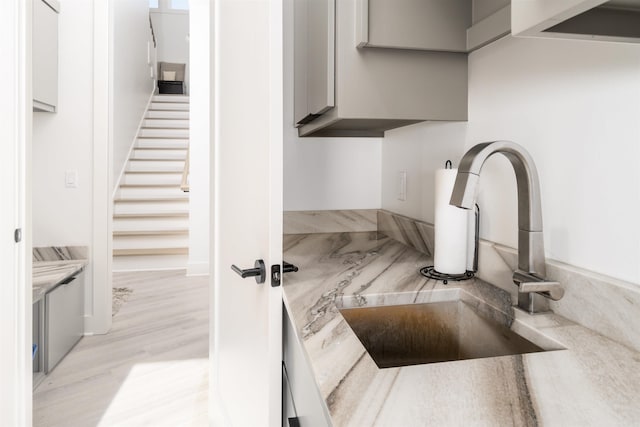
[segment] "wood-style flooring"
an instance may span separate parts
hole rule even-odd
[[[35,427],[133,426],[207,426],[209,319],[208,277],[185,277],[185,270],[155,272],[115,273],[113,286],[131,288],[133,292],[114,317],[111,331],[107,335],[85,336],[34,392],[33,413]]]

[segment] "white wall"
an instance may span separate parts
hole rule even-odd
[[[93,114],[93,68],[93,4],[84,0],[65,0],[59,18],[59,93],[57,113],[33,113],[33,193],[33,246],[65,246],[72,245],[91,246],[92,174]],[[78,171],[78,188],[65,188],[65,173],[68,169]]]
[[[380,209],[381,156],[382,142],[381,138],[297,138],[297,130],[293,124],[293,0],[284,0],[285,13],[284,22],[285,30],[284,75],[284,210]]]
[[[33,113],[32,192],[32,206],[33,246],[88,246],[91,258],[94,252],[93,232],[93,152],[94,146],[93,109],[94,105],[93,90],[94,79],[93,68],[94,55],[93,36],[93,4],[84,0],[65,0],[59,15],[58,100],[57,113]],[[85,275],[87,331],[93,331],[95,324],[92,319],[93,303],[94,270],[96,259],[92,258]],[[65,188],[65,171],[78,171],[77,188]]]
[[[480,142],[502,139],[512,140],[524,146],[536,161],[541,183],[546,257],[636,283],[640,283],[640,224],[638,217],[640,200],[640,45],[536,39],[519,39],[507,37],[471,54],[469,64],[469,121],[465,123],[431,124],[425,123],[388,132],[383,143],[382,204],[384,208],[433,223],[433,173],[450,158],[456,166],[465,150]],[[517,246],[517,216],[515,179],[509,163],[498,155],[488,161],[482,172],[478,203],[482,211],[481,237],[513,247]],[[408,171],[408,201],[396,201],[395,183],[400,170]]]
[[[156,11],[151,12],[151,16],[153,23],[157,42],[158,56],[158,61],[178,63],[186,63],[185,85],[187,88],[187,93],[190,93],[189,86],[190,77],[189,28],[190,12],[182,11],[163,10],[162,12]],[[196,10],[195,14],[202,6],[198,5],[199,2],[194,1],[190,6],[191,11]]]
[[[193,35],[191,48],[193,68],[191,72],[191,84],[194,89],[190,95],[190,146],[189,241],[189,258],[187,268],[187,275],[208,274],[209,270],[209,249],[210,245],[209,220],[210,205],[209,188],[210,177],[209,172],[210,145],[213,134],[212,105],[211,88],[213,79],[211,62],[213,58],[211,47],[212,26],[210,21],[211,7],[210,2],[191,2],[190,26]]]
[[[155,85],[150,73],[147,58],[147,47],[150,35],[148,0],[115,0],[112,5],[113,21],[113,43],[112,48],[113,68],[112,109],[113,143],[113,189],[118,185],[117,180],[127,160],[130,149],[135,138],[151,94],[155,90]]]

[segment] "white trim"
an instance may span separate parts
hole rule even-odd
[[[283,0],[271,0],[269,4],[269,45],[268,49],[269,65],[269,151],[270,155],[269,164],[270,193],[268,210],[269,214],[269,259],[271,264],[282,264],[283,239],[283,171],[284,117],[284,88],[283,71],[284,43]],[[269,288],[269,323],[268,327],[269,343],[268,349],[269,371],[269,425],[274,427],[282,424],[282,380],[283,340],[282,333],[283,309],[282,286]],[[329,3],[335,7],[334,2]]]
[[[111,326],[112,318],[111,288],[112,284],[112,216],[113,204],[111,196],[112,184],[112,152],[113,148],[112,115],[111,107],[112,103],[113,72],[112,67],[113,18],[112,7],[110,0],[94,0],[94,86],[93,90],[94,106],[93,118],[94,122],[93,137],[93,216],[92,233],[93,249],[91,255],[93,287],[87,292],[86,301],[85,332],[89,334],[103,334],[108,332]]]
[[[0,379],[0,425],[14,426],[30,426],[32,422],[31,323],[31,234],[30,179],[27,175],[30,171],[32,97],[31,86],[31,3],[20,0],[3,0],[0,4],[0,55],[5,63],[0,70],[0,76],[8,89],[0,99],[0,111],[7,126],[3,127],[4,154],[0,157],[0,167],[3,172],[3,179],[0,183],[0,197],[7,202],[0,205],[0,229],[2,238],[0,242],[0,279],[3,285],[0,290]],[[23,238],[20,243],[15,243],[11,237],[15,228],[23,229]]]
[[[128,151],[126,159],[120,172],[117,179],[111,195],[112,199],[115,199],[118,190],[122,179],[126,170],[128,163],[135,146],[140,131],[145,121],[147,112],[153,100],[153,98],[156,94],[155,93],[156,84],[154,79],[154,88],[151,92],[147,103],[136,130],[135,135],[131,144]]]

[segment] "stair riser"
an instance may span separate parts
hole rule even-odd
[[[154,248],[188,247],[189,242],[188,235],[179,235],[175,236],[146,236],[142,237],[122,236],[114,236],[113,241],[113,249],[131,249]]]
[[[114,272],[137,271],[153,271],[177,269],[184,269],[188,261],[188,255],[155,255],[151,256],[114,256],[112,268]]]
[[[156,95],[152,97],[152,102],[157,102],[164,103],[162,102],[175,103],[187,103],[188,105],[189,100],[189,96],[185,95]]]
[[[169,198],[173,199],[176,198],[183,199],[187,195],[178,187],[151,187],[147,188],[141,187],[134,187],[130,188],[126,187],[118,190],[116,194],[116,200],[122,199],[141,198]]]
[[[181,183],[182,177],[182,173],[153,174],[129,174],[125,173],[120,184],[127,185],[148,185],[152,184],[163,185],[169,184],[179,186]]]
[[[147,149],[140,150],[140,149],[133,150],[131,160],[141,159],[145,159],[167,160],[167,159],[182,160],[182,161],[186,160],[187,154],[187,150],[185,149],[174,150],[172,149],[159,150]]]
[[[113,223],[113,231],[147,230],[178,229],[188,228],[190,220],[181,218],[176,219],[160,218],[145,218],[143,219],[115,219]]]
[[[189,127],[189,120],[171,119],[147,119],[143,121],[143,128],[155,128],[188,129]]]
[[[189,111],[155,111],[149,110],[146,115],[146,118],[151,119],[182,119],[189,120]]]
[[[150,111],[189,111],[189,104],[183,103],[160,103],[153,102],[151,105]]]
[[[182,173],[184,169],[184,161],[137,161],[133,160],[128,163],[127,167],[127,171],[149,171],[172,172],[178,172]]]
[[[139,138],[135,144],[135,148],[146,148],[169,149],[187,149],[189,145],[189,139],[173,139],[151,138],[147,139]]]
[[[116,203],[114,207],[114,214],[125,214],[130,213],[141,214],[160,213],[165,212],[188,211],[189,202],[146,202],[144,203]]]
[[[189,138],[189,129],[160,129],[142,128],[139,132],[138,137],[157,138]]]
[[[135,237],[142,239],[153,237],[171,237],[175,236],[186,237],[188,238],[189,234],[188,229],[169,229],[167,230],[126,230],[114,231],[113,235],[114,239],[130,238]]]

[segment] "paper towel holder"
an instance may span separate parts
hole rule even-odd
[[[475,218],[474,257],[472,266],[473,270],[468,270],[462,274],[451,274],[441,273],[435,270],[434,266],[428,266],[420,269],[420,274],[428,278],[442,281],[446,286],[449,281],[461,281],[468,280],[475,277],[475,274],[478,270],[479,239],[480,209],[477,203],[475,204],[474,215],[475,213]],[[445,167],[452,162],[448,159],[445,166]]]

